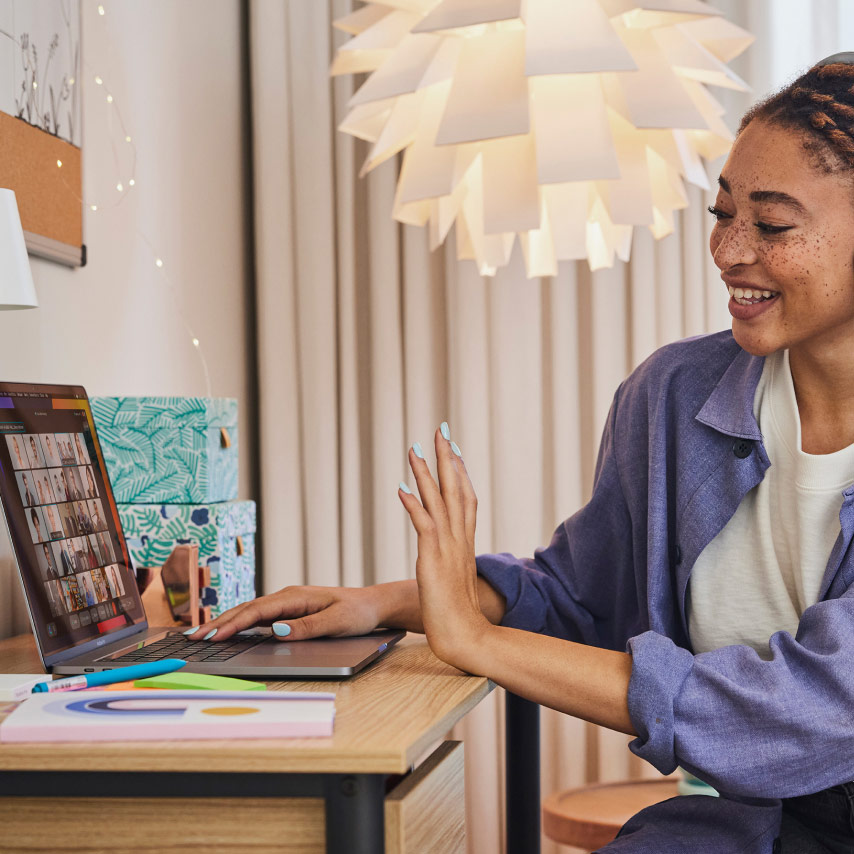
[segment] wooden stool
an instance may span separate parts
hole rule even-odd
[[[644,780],[597,784],[553,793],[543,803],[543,831],[549,839],[563,844],[575,846],[592,851],[613,840],[624,823],[642,809],[677,795],[677,780]]]

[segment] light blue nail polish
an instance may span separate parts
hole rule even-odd
[[[192,634],[197,631],[198,631],[199,627],[197,626],[184,631],[183,633],[185,636],[188,635]]]
[[[399,488],[403,491],[408,494],[412,494],[412,493],[408,486],[402,481],[401,481],[399,485]]]
[[[457,445],[454,441],[451,441],[450,443],[452,451],[458,456],[461,457],[461,451]]]
[[[205,641],[209,640],[217,633],[218,629],[215,628],[205,635],[203,639]]]
[[[447,440],[450,440],[450,433],[448,423],[444,420],[440,426],[441,435]]]
[[[417,457],[423,460],[424,458],[423,450],[419,442],[415,442],[412,446],[412,448]]]
[[[281,637],[287,637],[291,632],[291,627],[286,623],[282,622],[273,623],[273,630],[276,636]]]

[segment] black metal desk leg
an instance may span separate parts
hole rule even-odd
[[[377,774],[330,775],[325,779],[326,835],[326,854],[384,854],[384,814],[385,776]]]
[[[507,854],[540,854],[540,777],[539,754],[540,746],[539,723],[539,705],[506,691],[505,708],[506,827],[507,843]]]

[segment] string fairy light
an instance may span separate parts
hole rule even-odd
[[[125,180],[118,180],[115,185],[116,193],[113,202],[105,205],[95,201],[85,201],[65,179],[62,159],[56,159],[56,166],[66,190],[85,208],[94,213],[112,208],[124,202],[129,193],[124,191],[126,182],[128,188],[136,188],[135,175],[137,171],[137,152],[131,136],[127,131],[119,106],[109,88],[100,74],[93,74],[91,78],[97,86],[104,88],[106,102],[110,105],[109,122],[112,128],[113,115],[118,122],[122,136],[131,153],[131,162],[130,177]],[[153,265],[157,276],[165,285],[175,307],[177,315],[194,348],[198,355],[203,372],[207,397],[213,397],[208,365],[200,340],[191,326],[183,310],[175,288],[165,269],[163,260],[146,235],[137,228],[137,236],[142,240],[154,261]],[[0,34],[14,42],[17,48],[21,43],[12,34],[0,29]],[[117,171],[121,172],[118,155],[114,142],[111,142]],[[97,8],[99,17],[106,17],[106,10],[104,4],[99,4]],[[69,87],[75,85],[75,77],[69,77],[68,82]],[[38,82],[34,79],[31,86],[34,90],[38,88]],[[89,73],[93,72],[84,59],[83,64]]]

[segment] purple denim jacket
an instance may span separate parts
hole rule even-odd
[[[770,464],[753,411],[753,397],[765,361],[742,350],[728,331],[677,342],[653,353],[617,390],[602,438],[591,501],[557,528],[550,544],[525,560],[506,554],[477,556],[477,571],[508,600],[503,625],[631,653],[633,664],[628,696],[629,711],[638,736],[629,748],[665,774],[681,766],[719,790],[723,798],[682,797],[645,811],[631,821],[607,850],[662,853],[687,851],[770,852],[780,824],[780,798],[812,793],[854,779],[854,586],[854,485],[843,492],[840,534],[829,557],[817,603],[804,611],[795,637],[781,630],[769,639],[773,658],[765,662],[747,645],[734,645],[694,655],[688,635],[686,596],[690,572],[699,554],[733,515],[744,495],[761,481]],[[683,848],[672,829],[686,826],[694,824]]]

